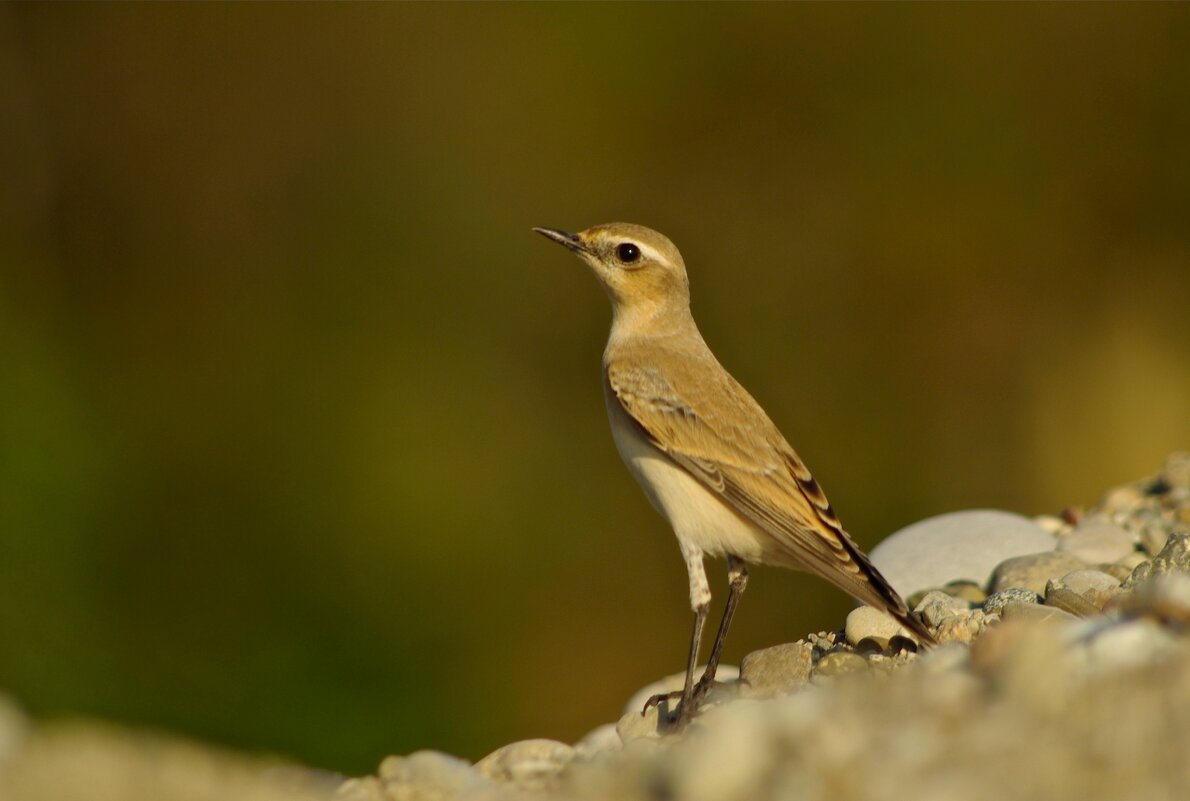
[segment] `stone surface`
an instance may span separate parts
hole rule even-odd
[[[973,604],[981,604],[986,600],[987,594],[981,585],[969,580],[956,580],[945,585],[940,589],[946,594]]]
[[[997,614],[1006,606],[1010,604],[1039,604],[1043,601],[1041,594],[1029,589],[1013,587],[989,595],[983,606],[984,611],[989,614]]]
[[[575,750],[567,744],[550,739],[532,739],[508,744],[494,751],[475,764],[474,772],[500,783],[512,783],[525,790],[538,790],[553,786],[559,774],[575,755]]]
[[[1089,617],[1099,614],[1100,608],[1089,601],[1079,594],[1057,582],[1051,581],[1047,587],[1045,601],[1045,605],[1063,610],[1077,617]]]
[[[1062,609],[1054,607],[1032,604],[1010,603],[1002,608],[1000,612],[1001,618],[1004,622],[1017,621],[1025,623],[1056,624],[1077,622],[1079,618]]]
[[[1082,568],[1065,574],[1061,578],[1061,583],[1077,593],[1082,594],[1092,590],[1102,592],[1119,589],[1121,583],[1119,579],[1102,571],[1088,568]]]
[[[1190,627],[1190,574],[1174,572],[1154,577],[1137,586],[1132,594],[1118,607],[1126,614],[1133,616],[1147,616],[1179,628]]]
[[[663,733],[660,727],[660,716],[661,710],[659,705],[655,705],[646,710],[638,707],[635,711],[626,711],[615,725],[616,732],[623,745],[626,746],[636,740],[647,738],[657,739],[661,737]]]
[[[576,758],[590,758],[597,754],[618,750],[622,745],[622,741],[618,733],[616,724],[602,724],[586,734],[574,747]]]
[[[1177,533],[1170,536],[1158,556],[1137,566],[1132,574],[1124,583],[1125,588],[1131,588],[1152,577],[1164,575],[1171,572],[1190,572],[1190,534]]]
[[[941,625],[944,620],[955,615],[960,611],[969,609],[969,604],[961,599],[941,591],[931,591],[925,595],[919,603],[915,606],[914,611],[919,614],[923,623],[930,629],[934,629]]]
[[[837,651],[823,656],[815,667],[813,676],[835,677],[868,670],[868,661],[858,654],[842,651]]]
[[[378,774],[387,798],[393,801],[446,801],[482,787],[488,784],[488,778],[478,772],[466,761],[448,754],[431,750],[420,750],[405,756],[390,756],[381,763]]]
[[[1067,573],[1087,566],[1085,562],[1070,553],[1051,551],[1047,552],[1020,556],[1004,561],[995,568],[992,579],[991,587],[994,593],[1011,588],[1022,588],[1031,590],[1041,595],[1050,579],[1059,577]]]
[[[1120,586],[1120,579],[1102,571],[1093,569],[1080,569],[1066,574],[1061,578],[1061,583],[1084,598],[1101,611],[1107,603],[1124,591]]]
[[[1057,539],[1057,551],[1073,554],[1087,564],[1106,563],[1116,562],[1136,550],[1136,543],[1133,535],[1109,520],[1105,515],[1087,516],[1075,529]]]
[[[852,610],[847,616],[844,629],[847,641],[853,645],[858,645],[864,638],[873,641],[882,649],[887,648],[890,640],[895,636],[903,636],[911,639],[915,639],[911,633],[897,621],[885,612],[866,605],[862,605]]]
[[[1176,647],[1177,641],[1169,631],[1152,620],[1136,620],[1111,625],[1098,630],[1088,639],[1086,654],[1090,669],[1098,671],[1129,669],[1153,662],[1169,655]]]
[[[740,666],[740,678],[744,686],[743,693],[746,697],[755,698],[769,697],[798,690],[808,682],[812,668],[813,646],[806,641],[779,645],[753,652],[745,656]]]
[[[870,555],[874,564],[904,598],[923,590],[940,587],[956,580],[969,580],[982,586],[998,564],[1012,557],[1052,549],[1055,537],[1028,518],[999,510],[968,510],[941,515],[912,524],[892,534],[872,549]]]

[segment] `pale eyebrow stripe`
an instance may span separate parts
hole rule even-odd
[[[637,246],[643,255],[654,261],[662,263],[668,263],[668,261],[656,250],[650,246],[635,240],[628,240],[633,244]]]

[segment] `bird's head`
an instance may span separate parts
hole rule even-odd
[[[672,312],[687,312],[689,307],[689,285],[683,260],[678,250],[666,236],[643,226],[617,222],[599,225],[574,233],[548,228],[533,228],[539,233],[571,250],[588,264],[611,298],[616,318],[657,318]]]

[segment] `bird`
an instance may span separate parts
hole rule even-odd
[[[667,701],[678,701],[661,722],[678,728],[688,723],[713,685],[727,632],[748,579],[747,564],[769,564],[815,574],[860,601],[889,613],[925,645],[935,644],[934,638],[844,529],[818,482],[760,405],[718,361],[700,333],[691,312],[689,279],[681,253],[665,235],[640,225],[614,221],[577,232],[541,227],[532,230],[572,251],[589,266],[611,299],[612,321],[602,361],[603,390],[612,435],[619,454],[653,506],[672,527],[686,564],[694,622],[682,691],[651,696],[642,712]],[[730,591],[704,673],[696,684],[694,678],[711,597],[703,556],[726,558]]]

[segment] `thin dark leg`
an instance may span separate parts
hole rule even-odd
[[[699,700],[713,685],[722,650],[739,600],[747,585],[748,575],[745,563],[737,557],[728,555],[729,594],[721,621],[705,671],[697,686],[696,696]]]
[[[678,717],[672,719],[679,719],[687,716],[685,711],[691,707],[694,690],[693,676],[695,671],[703,632],[709,609],[709,604],[703,604],[696,608],[687,665],[684,687],[680,693],[665,693],[652,696],[646,702],[642,711],[643,716],[652,707],[676,697],[681,698],[677,712]]]

